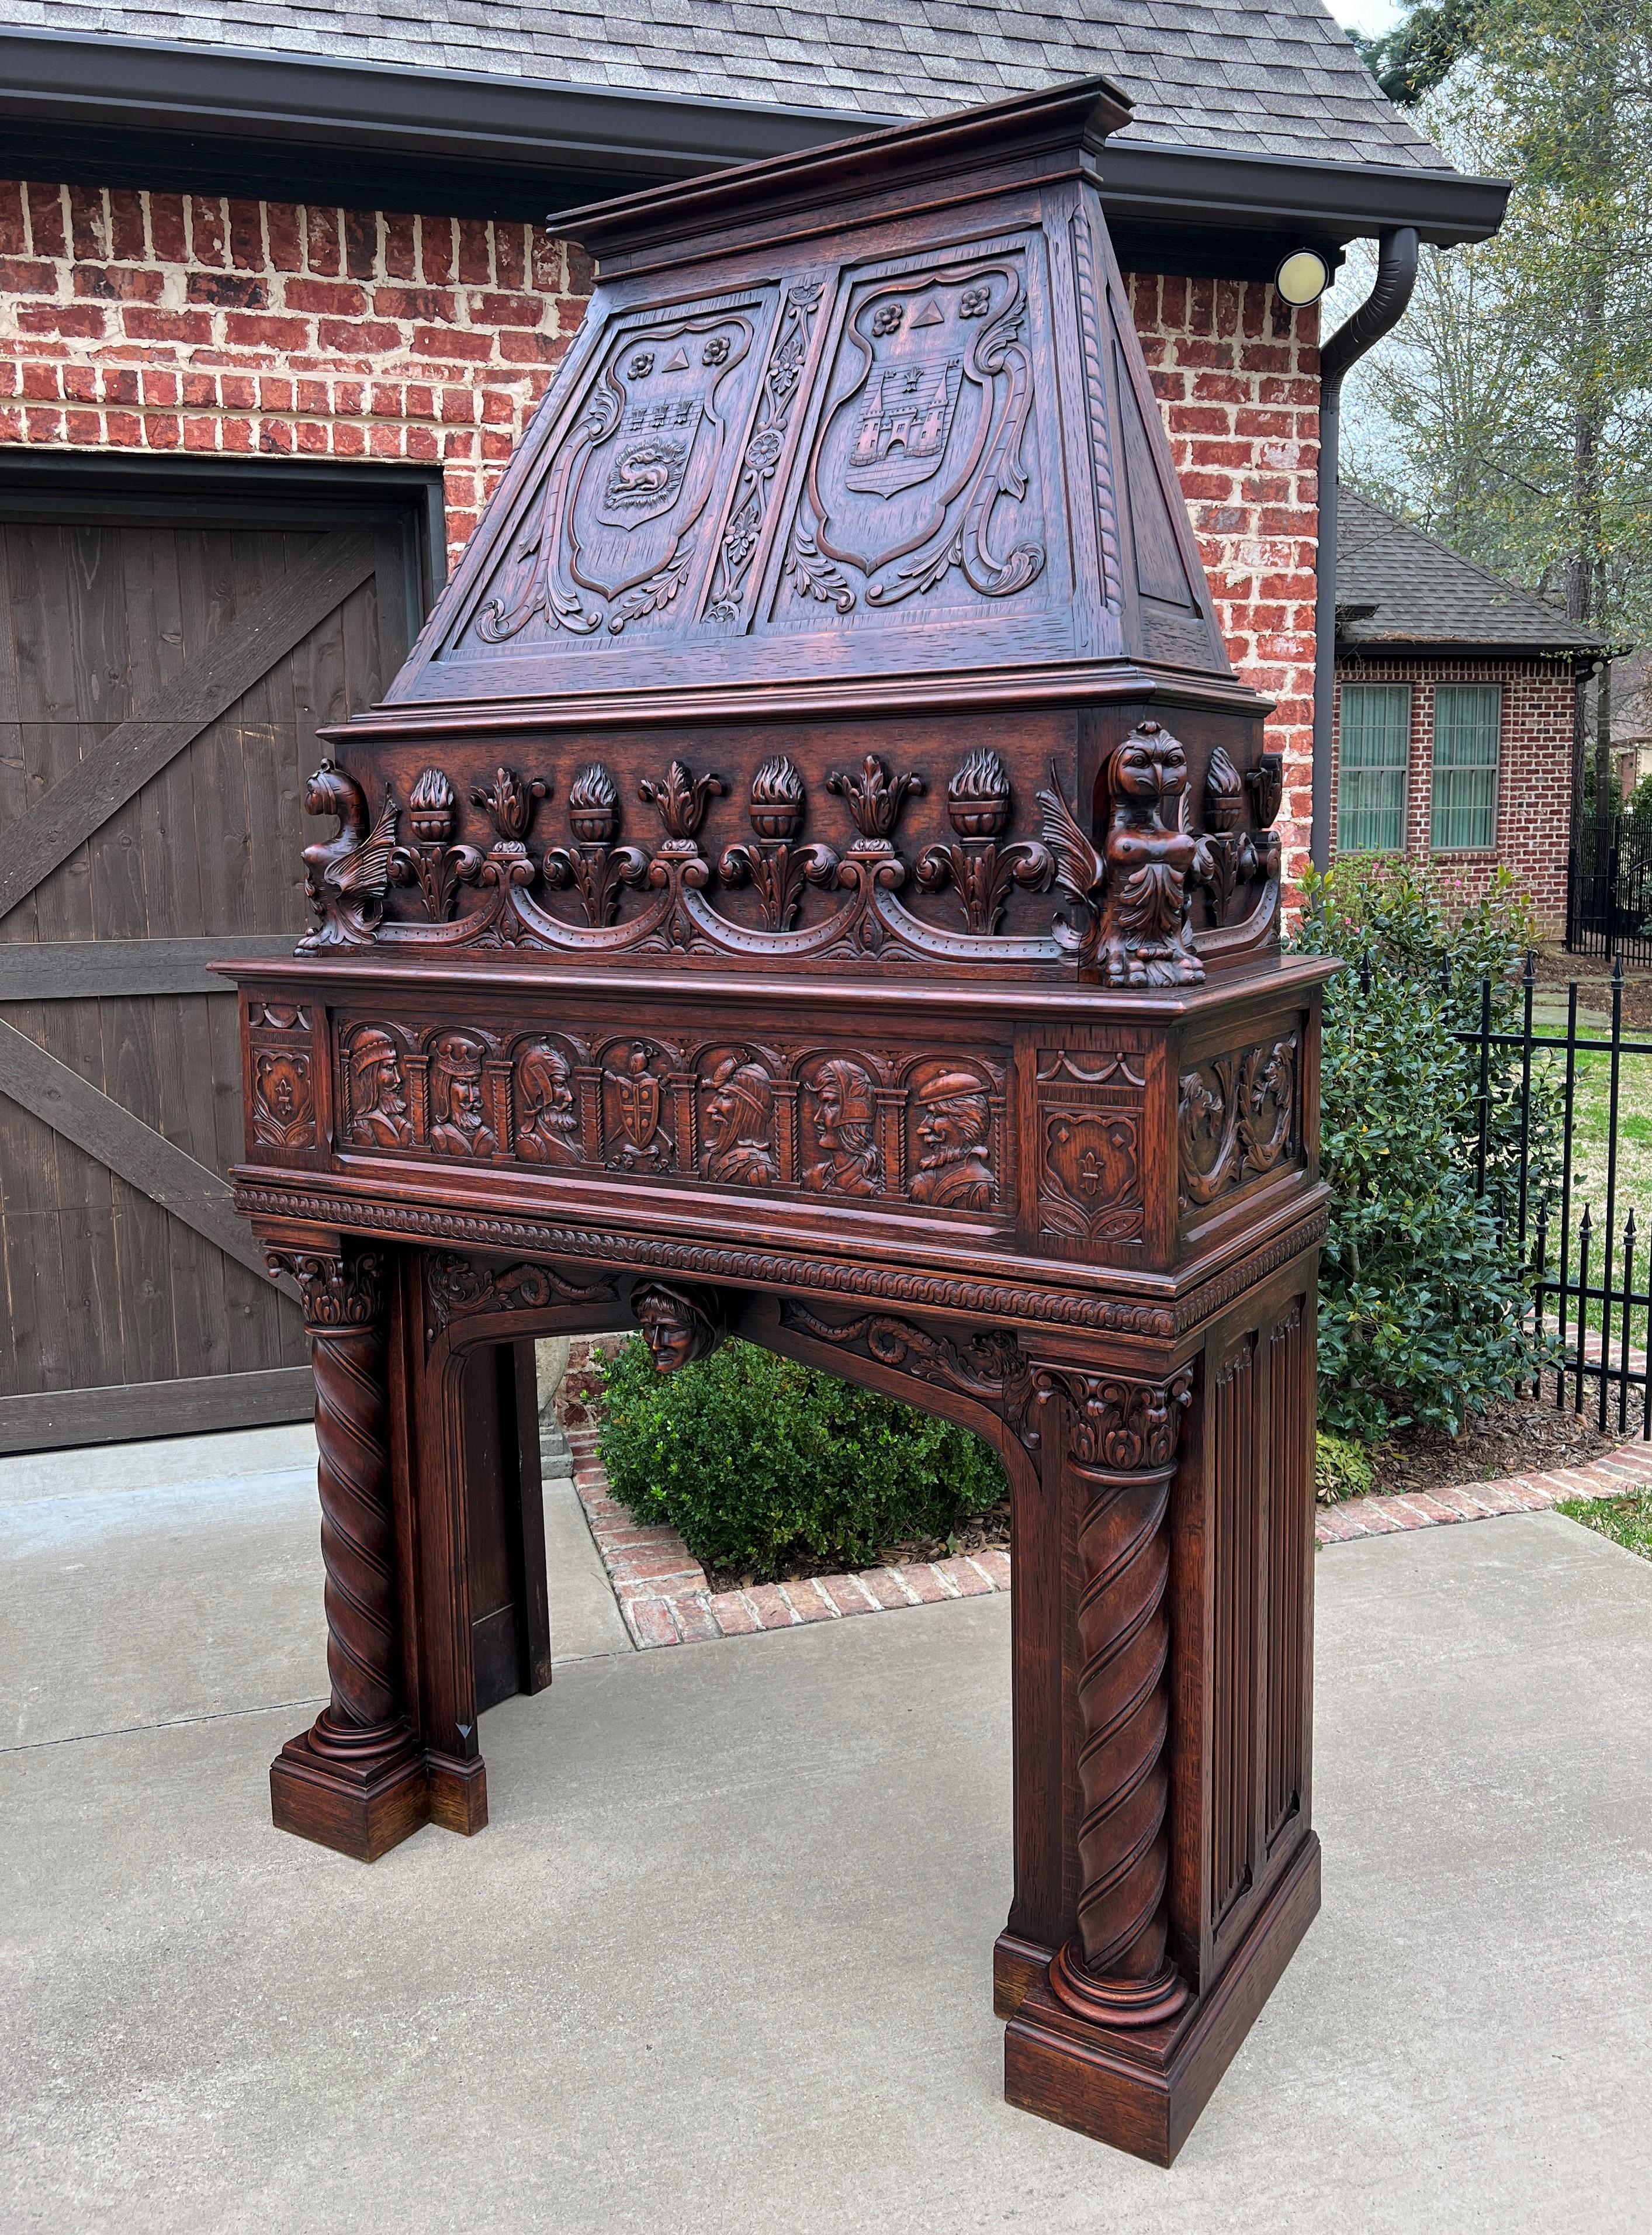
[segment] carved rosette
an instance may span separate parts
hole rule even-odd
[[[1082,1815],[1078,1835],[1080,1874],[1077,1932],[1050,1964],[1050,1987],[1059,2002],[1088,2020],[1112,2027],[1143,2028],[1171,2020],[1190,1999],[1190,1989],[1169,1957],[1166,1904],[1169,1687],[1166,1680],[1170,1550],[1165,1523],[1183,1415],[1190,1401],[1190,1369],[1161,1384],[1053,1369],[1039,1369],[1033,1378],[1041,1398],[1060,1393],[1067,1406],[1067,1467],[1082,1502],[1077,1537],[1081,1579],[1076,1616]]]
[[[288,1272],[298,1285],[313,1363],[331,1701],[309,1734],[311,1752],[360,1763],[396,1750],[407,1740],[397,1683],[397,1615],[384,1319],[386,1262],[378,1252],[344,1255],[273,1250],[268,1253],[272,1272]]]

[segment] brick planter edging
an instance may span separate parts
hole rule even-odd
[[[1518,1512],[1550,1509],[1564,1499],[1617,1495],[1652,1478],[1652,1449],[1637,1439],[1592,1462],[1575,1467],[1412,1493],[1367,1496],[1318,1510],[1315,1531],[1321,1544]]]
[[[667,1527],[639,1527],[610,1494],[593,1426],[569,1426],[574,1485],[628,1632],[637,1648],[646,1648],[788,1628],[870,1612],[1008,1591],[1012,1563],[1001,1549],[790,1583],[717,1592],[677,1531]],[[1317,1511],[1316,1536],[1321,1545],[1550,1507],[1566,1498],[1620,1494],[1652,1477],[1652,1453],[1638,1440],[1583,1466],[1424,1492],[1366,1497]]]
[[[639,1527],[610,1496],[593,1428],[569,1426],[567,1437],[574,1458],[574,1485],[627,1629],[639,1648],[788,1628],[869,1612],[990,1594],[1010,1588],[1010,1559],[997,1547],[931,1563],[914,1563],[718,1593],[678,1532],[667,1527]]]

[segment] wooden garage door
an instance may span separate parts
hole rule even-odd
[[[206,973],[207,960],[231,953],[287,952],[306,921],[299,850],[316,833],[302,812],[304,777],[318,755],[314,732],[378,698],[407,651],[423,570],[411,516],[381,505],[205,506],[169,501],[52,507],[30,497],[0,513],[0,1230],[6,1310],[0,1329],[0,1451],[299,1419],[311,1408],[305,1346],[295,1304],[272,1284],[222,1176],[243,1152],[234,995]]]

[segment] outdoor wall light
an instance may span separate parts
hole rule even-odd
[[[1283,300],[1295,307],[1304,307],[1317,301],[1330,284],[1332,273],[1328,261],[1316,252],[1303,247],[1284,257],[1275,272],[1274,285]]]

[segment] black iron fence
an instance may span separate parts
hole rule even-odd
[[[1652,1283],[1649,1282],[1647,1231],[1652,1204],[1652,1035],[1625,1025],[1626,979],[1621,947],[1609,983],[1540,986],[1532,956],[1515,988],[1481,980],[1474,1019],[1456,1031],[1465,1052],[1476,1127],[1476,1187],[1512,1238],[1531,1280],[1532,1330],[1546,1360],[1530,1393],[1594,1419],[1601,1431],[1652,1437]],[[1447,965],[1441,978],[1448,1000],[1453,990]],[[1459,993],[1457,1014],[1476,1006]],[[1361,983],[1370,987],[1369,963],[1361,965]]]
[[[1592,827],[1569,855],[1565,946],[1570,953],[1612,958],[1621,956],[1632,965],[1652,966],[1652,858],[1619,822],[1597,836]]]

